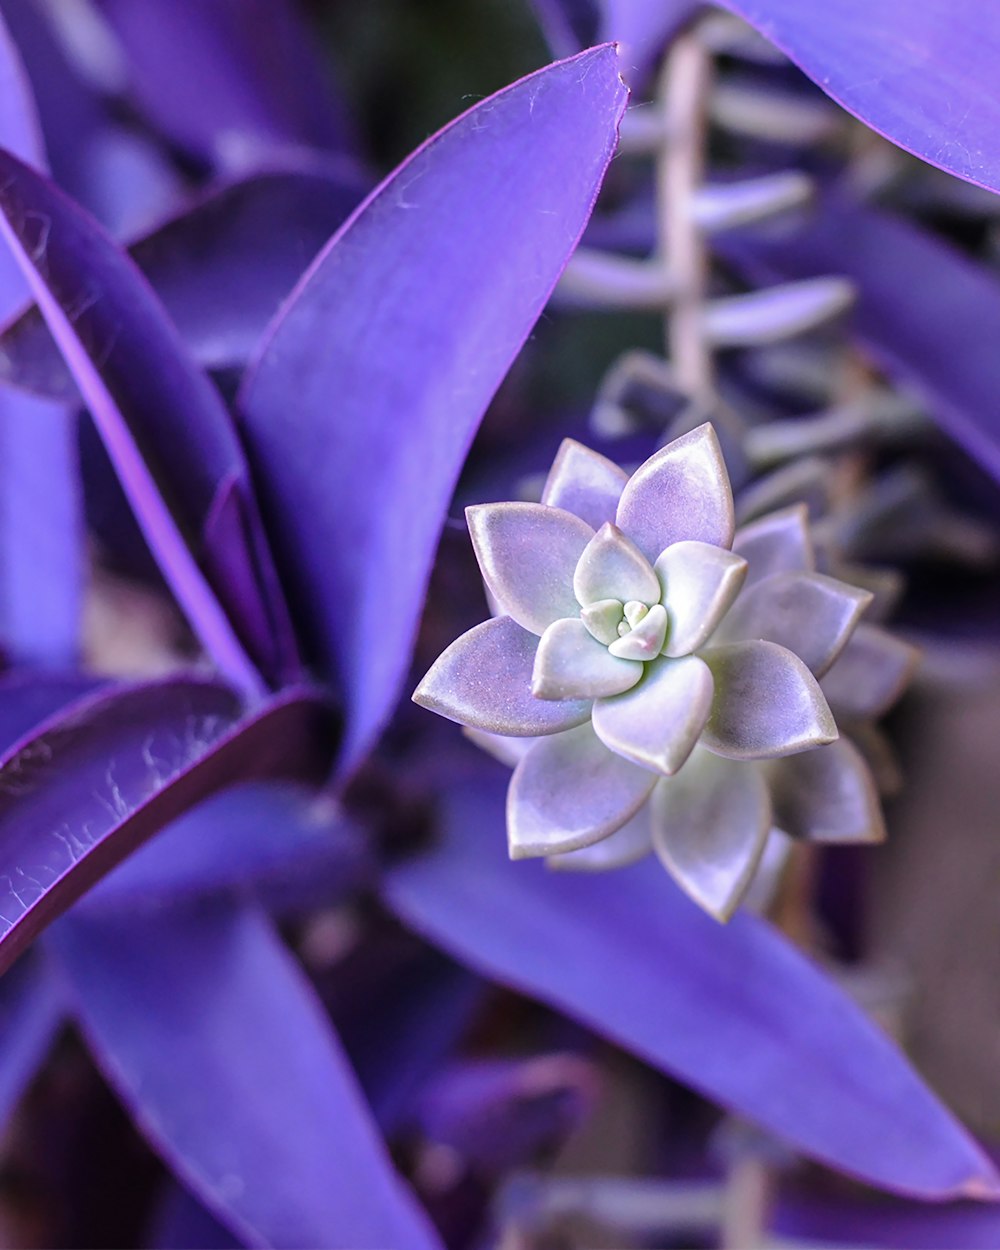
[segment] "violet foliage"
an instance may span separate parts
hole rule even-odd
[[[767,922],[745,914],[722,929],[642,863],[611,875],[557,874],[504,860],[498,776],[410,711],[399,711],[380,754],[371,755],[404,690],[436,549],[448,577],[448,507],[482,417],[542,312],[587,223],[613,153],[627,95],[611,45],[573,54],[482,101],[431,139],[371,193],[345,106],[324,87],[308,34],[289,3],[215,4],[104,1],[67,18],[46,4],[4,4],[14,37],[1,40],[0,227],[38,307],[14,315],[2,339],[2,629],[7,658],[0,767],[0,966],[40,939],[1,983],[0,1105],[13,1107],[69,1019],[149,1143],[191,1196],[171,1198],[172,1234],[267,1245],[414,1246],[469,1242],[483,1216],[457,1234],[425,1174],[387,1147],[406,1126],[444,1144],[490,1182],[561,1137],[594,1095],[584,1059],[469,1071],[449,1065],[493,981],[548,1007],[823,1163],[870,1185],[921,1198],[996,1197],[1000,1184],[987,1155],[846,991]],[[726,235],[723,252],[751,282],[847,273],[861,292],[859,330],[886,369],[922,381],[950,433],[994,472],[995,433],[982,407],[993,365],[970,345],[956,362],[938,343],[982,341],[904,283],[924,256],[961,308],[992,308],[993,281],[927,236],[830,194],[805,233]],[[974,95],[987,63],[963,16],[943,44],[895,47],[896,4],[836,5],[808,24],[795,5],[748,5],[744,14],[855,112],[903,145],[978,183],[994,185],[988,118],[970,131],[946,84]],[[84,559],[82,498],[104,490],[106,471],[77,472],[76,422],[92,421],[160,576],[188,621],[190,663],[157,679],[99,678],[77,660]],[[716,342],[812,326],[846,303],[841,281],[776,300],[716,308]],[[304,968],[316,912],[337,924],[367,923],[353,1012]],[[604,28],[650,65],[688,6],[607,3]],[[371,898],[457,962],[421,950],[417,983],[379,968],[378,922],[362,921]],[[428,846],[386,859],[374,831],[404,821],[414,798],[439,802]],[[618,600],[633,634],[667,600],[602,586],[579,601]],[[755,489],[724,411],[719,426],[740,492]],[[552,4],[547,27],[568,43],[589,23]],[[648,199],[639,191],[629,228],[653,242]],[[21,307],[24,289],[9,267],[0,288],[8,315]],[[869,90],[872,68],[891,54],[892,89]],[[186,61],[193,86],[180,92],[165,48]],[[43,494],[29,475],[42,446],[50,473]],[[466,575],[444,633],[472,598]],[[928,0],[917,15],[925,34],[942,15]],[[35,104],[55,176],[44,175]],[[848,250],[829,221],[853,221]],[[567,1027],[546,1014],[545,1045]],[[432,594],[424,631],[437,630]]]

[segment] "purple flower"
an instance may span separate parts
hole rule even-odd
[[[475,552],[499,615],[462,635],[437,661],[413,695],[416,702],[467,726],[483,745],[516,766],[507,798],[508,839],[511,857],[546,856],[567,867],[602,868],[627,863],[654,848],[682,887],[716,918],[727,920],[747,891],[772,828],[822,841],[875,841],[885,835],[876,789],[864,759],[850,742],[839,737],[831,701],[859,720],[880,713],[900,691],[910,671],[910,650],[860,619],[872,594],[816,572],[804,510],[791,507],[734,532],[732,493],[715,432],[706,424],[663,447],[629,477],[607,459],[572,441],[563,442],[539,502],[474,506],[467,511]]]

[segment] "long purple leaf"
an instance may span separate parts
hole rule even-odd
[[[541,865],[507,862],[502,785],[493,776],[476,786],[469,777],[448,799],[443,840],[434,850],[393,871],[385,887],[386,901],[406,923],[474,968],[568,1012],[652,1064],[777,1134],[816,1159],[885,1189],[927,1197],[1000,1196],[1000,1180],[970,1137],[921,1082],[898,1050],[831,981],[766,924],[746,914],[720,926],[684,897],[655,863],[588,878],[550,873]]]
[[[0,971],[8,967],[42,929],[142,841],[215,792],[243,781],[285,777],[313,783],[322,779],[327,767],[325,712],[308,693],[291,691],[245,714],[235,693],[218,683],[174,678],[94,695],[51,717],[0,757]]]
[[[262,914],[245,904],[153,913],[141,918],[67,917],[53,933],[52,946],[72,989],[71,1002],[96,1059],[153,1145],[207,1206],[252,1245],[360,1250],[430,1250],[437,1242],[424,1217],[395,1174],[346,1057],[308,983]]]
[[[370,748],[399,694],[435,548],[458,472],[484,410],[535,321],[584,227],[612,152],[626,98],[612,46],[604,46],[544,69],[474,107],[419,149],[366,202],[324,250],[272,326],[246,376],[239,403],[268,526],[314,660],[343,690],[348,710],[342,769],[348,772]]]
[[[122,42],[133,96],[142,110],[166,136],[196,156],[216,164],[230,164],[274,148],[308,146],[345,152],[351,145],[346,111],[333,93],[326,68],[315,54],[316,38],[300,24],[294,0],[145,0],[138,6],[131,0],[98,0],[101,9]]]
[[[253,503],[236,434],[218,393],[187,357],[171,323],[141,275],[92,218],[47,180],[11,155],[0,150],[0,234],[11,247],[100,430],[144,533],[184,611],[221,669],[245,689],[258,690],[261,682],[245,650],[247,645],[272,677],[287,662],[290,640],[273,618],[282,604],[266,600],[255,570],[266,554],[254,523]],[[242,545],[204,553],[214,575],[214,590],[196,560],[201,531],[220,491],[231,481],[241,482]],[[243,637],[239,637],[215,594],[223,595]]]
[[[781,50],[841,106],[899,146],[938,167],[981,186],[1000,192],[1000,100],[995,89],[997,57],[1000,53],[1000,27],[995,10],[974,0],[832,0],[819,6],[798,0],[721,0]],[[635,66],[640,78],[679,19],[699,7],[686,0],[603,0],[605,15],[603,37],[623,40],[625,64]]]
[[[356,173],[328,163],[263,171],[207,192],[203,198],[129,245],[129,255],[150,282],[193,357],[205,368],[243,367],[273,316],[317,253],[357,205],[366,188]],[[79,392],[36,306],[14,321],[0,339],[0,375],[12,385],[54,399],[76,401]]]
[[[926,399],[931,416],[991,474],[1000,480],[1000,359],[994,337],[1000,330],[1000,282],[991,274],[917,227],[893,216],[832,193],[826,196],[801,230],[773,234],[761,232],[719,238],[717,246],[751,278],[767,281],[836,272],[854,279],[858,285],[858,302],[852,319],[859,336],[886,371],[913,386]]]

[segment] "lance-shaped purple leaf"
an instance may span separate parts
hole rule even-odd
[[[0,1124],[5,1126],[21,1095],[44,1061],[64,1017],[62,998],[46,967],[26,959],[0,981]]]
[[[765,281],[835,270],[858,280],[860,294],[852,323],[867,348],[890,375],[908,382],[926,402],[931,417],[994,477],[1000,478],[1000,359],[983,327],[1000,324],[1000,284],[993,275],[910,223],[838,195],[827,194],[802,229],[781,236],[748,233],[719,239],[719,248],[751,278]]]
[[[607,875],[552,873],[528,863],[505,863],[502,780],[483,779],[477,788],[472,780],[448,801],[444,837],[434,849],[393,870],[386,881],[385,899],[405,923],[472,967],[572,1015],[650,1063],[792,1143],[798,1150],[876,1186],[925,1197],[996,1196],[1000,1188],[994,1169],[967,1133],[919,1080],[901,1053],[827,977],[766,924],[744,913],[722,927],[687,900],[657,865],[641,864]]]
[[[85,697],[49,718],[0,757],[0,971],[9,966],[38,932],[143,840],[212,794],[242,781],[287,778],[315,784],[328,768],[326,710],[308,693],[292,690],[246,713],[232,690],[213,682],[174,678]]]
[[[202,367],[218,369],[243,367],[272,317],[316,254],[359,202],[366,188],[358,174],[335,162],[304,162],[260,172],[209,190],[203,197],[129,244],[129,255],[150,282],[190,352]],[[0,376],[14,386],[55,399],[75,402],[79,392],[36,306],[15,319],[0,340]]]
[[[476,106],[425,144],[376,191],[322,253],[269,331],[245,380],[239,404],[268,523],[314,661],[344,692],[348,714],[342,771],[354,768],[378,734],[399,694],[438,536],[463,459],[483,412],[539,314],[583,229],[615,144],[626,92],[618,76],[614,48],[604,46],[538,72]]]
[[[50,182],[6,152],[0,151],[0,233],[13,251],[101,433],[143,532],[183,610],[218,665],[245,689],[259,689],[260,682],[246,649],[271,676],[288,669],[292,644],[282,605],[266,575],[269,560],[235,431],[217,392],[186,355],[175,330],[140,273],[94,221]],[[202,552],[202,531],[221,493],[230,492],[233,481],[241,487],[229,505],[238,511],[225,548],[204,550],[208,578],[196,559]],[[236,625],[225,614],[217,596],[223,597]]]
[[[139,8],[127,0],[99,0],[100,8],[123,45],[130,90],[139,107],[165,135],[197,157],[219,165],[246,160],[275,147],[310,146],[344,151],[350,143],[345,109],[333,96],[328,77],[315,54],[315,41],[300,23],[292,0],[168,0],[149,0]]]
[[[265,917],[251,906],[226,904],[127,917],[68,917],[52,932],[50,945],[71,990],[70,1002],[95,1058],[149,1140],[203,1203],[249,1244],[277,1247],[327,1247],[331,1250],[430,1250],[438,1244],[426,1219],[396,1175],[348,1061],[313,990]]]

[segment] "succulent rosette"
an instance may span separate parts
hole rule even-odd
[[[859,624],[871,593],[816,572],[804,508],[792,507],[764,517],[736,532],[730,483],[715,432],[706,424],[664,446],[629,476],[608,459],[569,439],[562,443],[539,502],[477,505],[466,510],[475,553],[498,615],[466,632],[437,660],[413,696],[417,703],[466,726],[483,745],[515,767],[508,795],[508,837],[511,857],[544,856],[560,867],[601,868],[627,863],[654,848],[680,886],[720,920],[730,916],[749,887],[772,828],[820,841],[876,841],[884,835],[877,790],[860,751],[837,732],[836,705],[859,724],[882,711],[900,693],[912,666],[912,650],[877,627]]]

